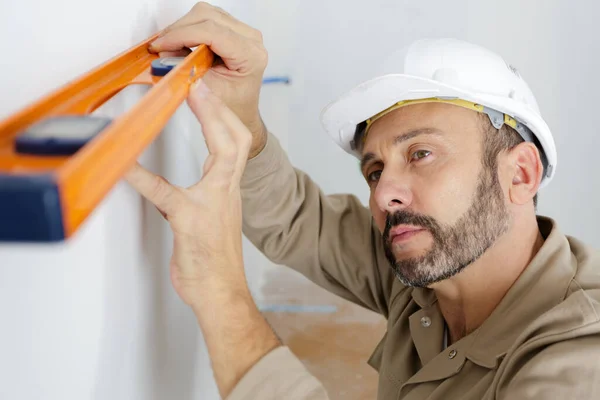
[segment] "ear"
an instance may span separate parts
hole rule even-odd
[[[512,203],[522,205],[532,201],[539,188],[543,173],[543,165],[541,160],[539,151],[533,143],[527,142],[523,142],[516,146],[509,152],[508,159],[512,176],[512,181],[509,190],[509,197]]]

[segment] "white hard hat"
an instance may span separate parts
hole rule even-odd
[[[556,148],[550,129],[542,118],[534,95],[517,70],[498,55],[483,47],[456,39],[447,38],[443,39],[422,39],[392,54],[381,66],[376,78],[364,82],[328,105],[321,114],[321,123],[337,144],[350,154],[361,157],[353,141],[358,124],[365,122],[370,123],[390,111],[405,105],[430,101],[451,103],[488,114],[493,125],[498,129],[504,122],[518,131],[525,140],[535,142],[539,149],[544,167],[544,174],[540,187],[544,187],[555,175],[557,159]]]

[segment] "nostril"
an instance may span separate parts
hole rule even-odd
[[[403,205],[401,201],[397,199],[394,199],[389,202],[390,207],[391,206]]]

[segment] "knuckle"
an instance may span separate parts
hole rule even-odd
[[[230,15],[222,8],[218,6],[211,4],[207,2],[196,2],[192,7],[192,13],[200,15],[205,15],[209,17],[226,17]]]
[[[267,66],[269,57],[268,52],[264,46],[260,45],[257,50],[256,55],[257,53],[257,61],[263,66]]]
[[[228,16],[229,14],[222,8],[218,6],[212,6],[214,11],[215,11],[219,14],[223,16]]]
[[[196,2],[192,7],[192,11],[195,12],[203,12],[212,7],[209,3],[205,2]]]
[[[167,199],[171,196],[172,192],[171,188],[167,181],[164,177],[160,176],[155,176],[151,191],[153,198],[161,200]]]
[[[263,43],[264,39],[263,33],[259,30],[254,28],[252,30],[252,36],[254,36],[255,40],[260,41],[258,42]]]

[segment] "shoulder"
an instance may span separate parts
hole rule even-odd
[[[600,288],[600,251],[581,240],[575,237],[566,235],[566,238],[569,245],[573,260],[576,265],[576,273],[574,279],[576,285],[573,288],[575,291],[578,287],[584,290],[596,290]]]
[[[573,276],[561,297],[556,299],[556,304],[531,322],[506,356],[501,369],[497,389],[498,399],[519,398],[537,399],[556,398],[585,399],[600,398],[600,363],[597,358],[600,353],[600,253],[576,238],[566,237],[570,247]]]
[[[566,312],[569,307],[574,311],[581,313],[584,317],[581,324],[600,320],[600,251],[571,236],[566,236],[574,259],[575,269],[574,276],[570,283],[568,290],[563,301],[557,307],[555,313],[559,313]]]
[[[496,399],[513,399],[517,398],[538,399],[565,398],[581,400],[586,399],[592,400],[600,398],[600,363],[597,356],[600,352],[600,337],[597,323],[595,328],[587,329],[580,328],[578,333],[570,335],[566,334],[561,338],[546,338],[551,342],[537,348],[538,351],[532,352],[526,357],[522,357],[509,365],[507,373],[503,374],[501,381],[497,387]]]
[[[564,340],[571,340],[591,334],[600,335],[600,252],[574,237],[565,236],[569,245],[570,256],[571,260],[569,268],[571,277],[565,286],[566,290],[555,297],[555,304],[531,323],[526,330],[528,334],[528,342],[536,342],[557,343]],[[550,263],[548,268],[559,268]]]

